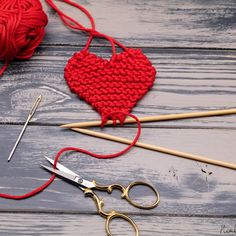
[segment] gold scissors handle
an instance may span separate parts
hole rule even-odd
[[[159,204],[160,200],[160,196],[158,191],[151,185],[145,182],[137,181],[130,183],[126,188],[123,186],[119,184],[103,185],[98,185],[94,180],[93,182],[95,185],[95,189],[99,190],[106,191],[109,193],[110,193],[114,190],[112,189],[117,189],[121,191],[122,192],[121,197],[121,198],[125,199],[132,205],[138,208],[143,209],[152,209],[156,207]],[[132,199],[129,194],[130,190],[135,187],[136,186],[148,187],[155,195],[155,201],[152,203],[148,205],[144,205],[137,203],[133,200]]]
[[[110,222],[115,218],[121,218],[127,221],[133,228],[135,232],[135,236],[139,236],[139,231],[137,226],[135,222],[129,217],[124,214],[116,212],[117,211],[105,212],[103,209],[104,204],[103,200],[99,198],[97,194],[92,190],[88,188],[84,190],[84,193],[86,197],[91,197],[94,201],[96,203],[97,209],[99,214],[105,218],[106,218],[106,221],[105,228],[108,236],[112,236],[112,234],[110,230]]]
[[[93,189],[104,191],[110,193],[114,190],[112,189],[117,189],[121,191],[121,196],[122,198],[127,200],[129,203],[138,208],[145,209],[151,209],[157,206],[160,200],[160,197],[158,192],[154,187],[149,184],[148,183],[139,181],[133,182],[126,187],[123,186],[119,184],[104,185],[100,185],[93,181],[93,185],[94,185]],[[124,214],[114,211],[109,212],[105,212],[103,209],[104,204],[103,200],[99,198],[97,194],[91,189],[89,188],[85,188],[87,189],[84,189],[85,196],[87,196],[92,197],[97,207],[98,213],[105,218],[106,218],[106,226],[105,224],[106,231],[108,236],[112,236],[112,234],[109,227],[111,220],[115,218],[121,218],[127,221],[133,228],[136,236],[139,236],[139,231],[137,226],[135,222],[129,217]],[[136,186],[145,186],[152,190],[154,193],[156,198],[154,202],[149,205],[143,205],[139,204],[132,200],[129,194],[130,190]]]

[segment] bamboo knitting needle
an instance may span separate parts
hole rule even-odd
[[[214,165],[228,168],[236,170],[236,164],[230,163],[225,162],[217,160],[207,158],[207,157],[196,155],[175,150],[149,144],[138,142],[134,145],[136,146],[150,150],[151,150],[163,153],[180,157],[193,160],[202,162]],[[130,144],[134,141],[124,138],[122,138],[115,136],[99,132],[92,131],[87,129],[75,128],[70,128],[74,131],[78,132],[92,136],[101,138],[109,140],[126,144]]]
[[[188,113],[175,114],[163,115],[155,116],[143,117],[139,118],[140,122],[146,122],[163,121],[174,120],[192,118],[207,117],[214,116],[229,115],[236,114],[236,108],[232,109],[229,109],[217,110],[200,112]],[[101,121],[89,121],[91,122],[87,122],[73,123],[61,125],[60,127],[67,128],[82,128],[95,126],[99,126],[101,125]],[[132,118],[128,118],[123,122],[126,123],[135,123],[136,121]],[[113,120],[109,120],[105,125],[109,125],[113,124]],[[120,123],[117,119],[117,123],[119,124]]]

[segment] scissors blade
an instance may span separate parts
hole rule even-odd
[[[86,188],[94,188],[95,186],[96,185],[92,182],[84,179],[79,176],[80,175],[74,174],[70,174],[53,168],[43,165],[41,165],[43,168],[49,171],[54,173],[59,176],[74,183],[79,186],[80,189],[84,190]]]
[[[57,169],[66,173],[73,175],[74,175],[81,177],[78,175],[74,172],[69,169],[58,162],[57,163]],[[44,156],[49,162],[50,163],[53,165],[54,165],[54,160],[50,158],[45,155]]]

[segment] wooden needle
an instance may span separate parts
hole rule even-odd
[[[144,143],[138,142],[134,145],[136,146],[150,150],[151,150],[163,153],[180,157],[193,160],[202,162],[214,165],[228,168],[236,170],[236,164],[224,162],[218,160],[210,159],[206,157],[192,154],[171,149]],[[134,141],[124,138],[122,138],[115,136],[99,132],[93,131],[87,129],[75,128],[70,128],[73,130],[77,132],[78,132],[92,136],[101,138],[109,140],[126,144],[130,144]]]
[[[139,118],[140,122],[148,122],[163,121],[174,120],[192,118],[207,117],[214,116],[229,115],[236,114],[236,108],[232,109],[229,109],[217,110],[200,112],[188,113],[175,114],[163,115],[156,116],[142,117]],[[101,125],[101,121],[89,121],[91,122],[87,122],[73,123],[61,125],[61,127],[66,128],[82,128],[95,126],[99,126]],[[126,123],[135,123],[136,121],[132,118],[128,118],[123,122]],[[109,125],[113,124],[113,120],[109,120],[105,125]],[[116,122],[119,124],[119,121]]]

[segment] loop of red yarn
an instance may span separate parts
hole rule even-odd
[[[136,135],[131,144],[123,150],[113,154],[105,154],[107,155],[102,154],[98,154],[79,148],[74,147],[70,147],[62,148],[57,154],[54,161],[54,168],[56,168],[57,164],[58,161],[62,154],[67,151],[74,151],[86,154],[99,159],[103,159],[114,158],[120,156],[128,151],[135,145],[139,138],[141,133],[141,125],[139,119],[135,116],[131,114],[127,113],[120,112],[121,114],[129,116],[136,120],[138,126],[138,130]],[[45,189],[53,182],[55,178],[55,174],[52,174],[51,178],[42,185],[29,192],[22,195],[12,195],[8,194],[0,193],[0,197],[3,198],[17,200],[25,199],[33,196],[39,193]],[[110,115],[112,114],[107,114]]]
[[[117,54],[116,53],[115,45],[117,45],[123,49],[124,50],[126,50],[126,47],[119,42],[117,41],[113,38],[105,34],[98,32],[95,27],[95,22],[91,14],[82,6],[72,1],[68,0],[61,0],[64,2],[82,11],[88,18],[90,22],[92,28],[88,28],[84,26],[63,12],[54,4],[54,0],[46,0],[46,1],[58,14],[61,19],[64,23],[66,25],[73,29],[79,30],[88,33],[90,37],[89,37],[85,47],[86,51],[90,45],[93,38],[96,37],[100,37],[104,38],[110,42],[111,43],[113,56]]]
[[[48,19],[42,8],[42,6],[39,0],[0,0],[0,60],[5,62],[0,71],[0,77],[6,69],[8,65],[14,58],[19,59],[26,59],[31,58],[36,48],[42,40],[45,34],[45,26],[47,25]]]
[[[85,13],[91,22],[91,28],[87,28],[76,21],[59,10],[53,2],[53,0],[46,0],[53,9],[57,11],[64,23],[74,29],[77,29],[89,33],[89,37],[85,48],[81,53],[75,55],[75,60],[71,60],[67,67],[66,71],[73,77],[67,77],[67,82],[69,81],[74,89],[77,89],[80,84],[76,84],[76,77],[78,73],[74,73],[82,70],[83,73],[88,75],[84,81],[86,83],[91,82],[89,76],[93,76],[99,81],[94,83],[98,85],[97,94],[94,94],[100,96],[102,92],[107,93],[101,86],[105,88],[109,87],[109,91],[108,95],[102,96],[102,100],[97,103],[93,104],[94,101],[90,91],[84,97],[89,102],[91,99],[93,106],[99,110],[102,115],[102,126],[110,118],[114,120],[114,125],[117,119],[123,122],[126,116],[129,116],[136,120],[138,127],[138,131],[132,143],[122,151],[112,154],[103,155],[94,153],[80,148],[68,147],[61,149],[56,155],[54,163],[54,167],[55,169],[60,156],[67,151],[75,151],[89,155],[96,158],[104,159],[117,157],[125,153],[135,145],[141,133],[141,126],[137,117],[129,113],[129,112],[139,99],[141,99],[152,85],[155,77],[155,69],[151,63],[141,51],[142,50],[127,49],[120,43],[111,37],[96,31],[94,20],[88,11],[81,6],[69,0],[62,0],[65,2],[79,9]],[[102,37],[110,41],[112,46],[113,56],[111,60],[103,60],[91,54],[87,50],[91,42],[94,37]],[[33,196],[42,191],[50,185],[56,177],[54,173],[49,180],[39,187],[25,194],[21,195],[0,194],[0,197],[5,198],[18,200],[27,198]],[[13,58],[27,58],[27,54],[24,53],[24,48],[11,47],[14,48],[20,49],[5,60],[6,62],[3,68],[6,68],[8,62]],[[122,48],[125,52],[116,55],[115,44]],[[107,80],[114,84],[107,86],[106,81],[102,85],[100,79]],[[81,59],[80,56],[85,56],[82,64],[77,62],[77,59]],[[18,2],[17,7],[21,6],[18,0],[11,0],[12,3]],[[71,69],[68,66],[77,67],[75,71]],[[96,61],[99,67],[93,67]],[[21,23],[17,21],[16,28]],[[18,41],[17,40],[13,46],[17,45]],[[89,61],[86,65],[86,61],[87,57]],[[108,100],[108,104],[103,102]],[[82,66],[85,71],[80,68]],[[113,87],[117,88],[113,91]],[[31,0],[24,0],[27,2]],[[0,17],[0,24],[1,22],[1,15]]]

